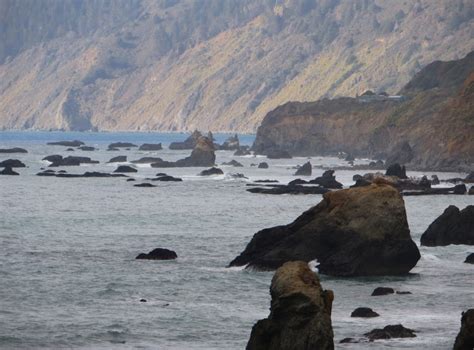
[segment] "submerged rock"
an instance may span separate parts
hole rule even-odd
[[[456,338],[453,350],[470,350],[474,349],[474,309],[469,309],[462,313],[461,324],[461,328]]]
[[[271,302],[270,315],[265,319],[258,321],[253,327],[246,350],[309,350],[313,349],[326,350],[334,349],[332,324],[331,319],[332,302],[334,298],[333,292],[329,290],[323,290],[317,274],[310,270],[307,264],[301,261],[294,261],[286,263],[275,272],[270,286]]]
[[[294,175],[297,176],[311,176],[312,174],[312,166],[310,162],[308,161],[300,167],[298,168]]]
[[[90,146],[82,146],[77,148],[83,151],[95,151],[96,149],[94,147]]]
[[[29,152],[25,149],[17,147],[13,147],[15,148],[0,149],[0,153],[27,153]]]
[[[112,158],[107,162],[110,163],[123,162],[127,162],[127,156],[117,156]]]
[[[155,151],[162,150],[162,145],[161,143],[153,144],[143,143],[139,148],[139,150],[144,151]]]
[[[84,142],[77,140],[73,140],[75,141],[62,141],[52,142],[48,142],[47,145],[56,145],[68,147],[79,147],[85,144]]]
[[[251,153],[247,146],[241,146],[239,149],[234,152],[234,156],[240,156],[251,155]]]
[[[291,184],[293,185],[276,185],[264,187],[258,187],[247,189],[247,191],[251,193],[268,194],[276,195],[285,194],[291,194],[295,195],[300,194],[323,194],[329,191],[329,190],[320,186],[305,186],[297,185]]]
[[[126,177],[126,175],[120,174],[113,174],[98,172],[86,172],[82,174],[68,174],[64,172],[59,172],[54,176],[62,178],[90,178],[94,177],[95,178],[100,177],[98,178],[118,177]]]
[[[214,167],[212,167],[212,168],[201,171],[199,174],[201,176],[219,175],[224,174],[224,173],[221,169]]]
[[[135,187],[156,187],[155,185],[148,183],[142,183],[133,185]]]
[[[356,309],[351,313],[351,317],[362,318],[371,318],[380,316],[379,314],[374,311],[370,308],[366,307],[360,307]]]
[[[243,167],[243,165],[239,162],[235,160],[231,160],[230,162],[226,162],[222,163],[222,165],[238,167]]]
[[[136,173],[138,170],[130,166],[125,165],[121,165],[122,166],[118,166],[116,170],[114,170],[114,173]]]
[[[289,152],[288,152],[284,150],[272,150],[267,153],[267,158],[270,159],[291,159],[292,157]]]
[[[323,187],[331,189],[340,189],[344,186],[343,185],[337,181],[334,175],[334,170],[326,170],[322,175],[322,176],[316,178],[310,181],[311,184],[317,184]]]
[[[163,175],[165,176],[160,176],[156,178],[150,180],[152,181],[156,181],[173,182],[180,182],[184,181],[180,178],[175,177],[167,175]]]
[[[256,233],[243,252],[231,262],[229,266],[247,266],[262,269],[274,269],[291,260],[301,260],[305,261],[318,260],[320,273],[339,276],[399,275],[406,274],[415,266],[420,257],[418,248],[411,238],[402,197],[396,189],[387,185],[373,184],[365,187],[328,192],[323,195],[323,200],[316,206],[311,208],[298,217],[294,222],[288,225],[269,228]]]
[[[7,160],[0,162],[0,167],[10,168],[14,168],[25,167],[25,164],[19,160],[17,159],[7,159]]]
[[[168,249],[162,248],[157,248],[147,253],[141,253],[135,258],[137,259],[158,260],[172,260],[177,258],[177,254],[173,251]]]
[[[474,245],[474,205],[470,205],[460,211],[456,206],[450,205],[428,228],[421,237],[421,245],[428,246],[445,246],[451,244],[461,244]]]
[[[415,331],[411,329],[405,328],[403,325],[400,324],[396,325],[389,325],[381,329],[374,329],[370,332],[363,334],[367,337],[372,341],[374,340],[383,339],[399,338],[416,337]]]
[[[0,170],[0,175],[18,175],[20,174],[14,171],[13,170],[11,166],[5,166],[3,170],[1,172]]]

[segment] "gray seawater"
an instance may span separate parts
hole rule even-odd
[[[231,152],[217,151],[217,164],[234,159],[244,164],[244,168],[221,167],[226,175],[203,178],[196,176],[200,168],[153,169],[143,165],[134,177],[145,178],[162,171],[185,180],[180,183],[157,183],[157,188],[137,188],[122,178],[85,179],[40,177],[34,175],[48,164],[40,160],[47,154],[69,154],[62,146],[46,146],[46,141],[79,138],[101,149],[93,152],[75,151],[74,155],[86,155],[98,160],[102,164],[63,168],[72,174],[91,170],[112,172],[116,166],[104,163],[113,156],[125,154],[130,160],[153,154],[169,160],[187,156],[190,151],[171,151],[143,152],[136,150],[113,152],[104,150],[111,141],[153,142],[182,140],[186,135],[174,134],[105,133],[78,134],[72,133],[4,133],[0,135],[0,147],[26,147],[29,154],[2,155],[0,159],[15,158],[23,160],[29,167],[18,170],[22,176],[0,176],[0,348],[13,349],[44,348],[155,349],[244,349],[253,324],[268,315],[270,299],[268,289],[272,274],[225,267],[243,249],[255,232],[266,227],[289,223],[305,210],[321,201],[319,195],[294,196],[288,195],[275,196],[251,194],[245,191],[247,181],[234,179],[228,174],[240,172],[252,179],[277,179],[284,182],[294,179],[292,166],[304,163],[306,159],[277,160],[249,157],[233,157]],[[332,319],[336,342],[346,337],[359,337],[371,329],[398,323],[418,331],[416,338],[357,344],[335,344],[339,349],[450,349],[459,330],[461,311],[474,306],[473,281],[474,266],[462,263],[473,247],[459,245],[435,248],[421,248],[422,257],[411,276],[401,277],[343,279],[321,276],[323,287],[335,292]],[[450,203],[462,207],[474,203],[474,196],[446,196],[405,197],[409,223],[413,238],[417,243],[424,230]],[[177,261],[136,261],[137,253],[149,251],[157,247],[165,247],[177,251]],[[382,316],[367,320],[350,318],[350,313],[359,306],[369,306]],[[372,290],[378,286],[389,286],[414,294],[370,297]],[[337,179],[347,185],[352,184],[353,171],[336,171]],[[340,164],[340,159],[313,157],[312,164]],[[249,166],[266,160],[271,166],[266,170]],[[442,179],[465,174],[437,173]],[[241,138],[248,144],[254,139],[252,135]],[[227,135],[216,135],[221,143]],[[321,174],[322,170],[314,169],[313,176]]]

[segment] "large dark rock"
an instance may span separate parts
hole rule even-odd
[[[403,338],[412,337],[416,337],[415,331],[404,327],[400,324],[396,325],[389,325],[381,329],[374,329],[370,332],[363,334],[371,341],[380,339]]]
[[[474,171],[473,171],[469,173],[464,180],[464,182],[469,183],[474,183]]]
[[[179,160],[175,162],[171,162],[162,160],[158,158],[160,160],[151,164],[151,167],[158,168],[181,167],[203,167],[214,166],[216,157],[214,150],[214,146],[211,140],[207,137],[201,136],[198,140],[190,156]]]
[[[62,155],[50,155],[45,157],[41,160],[48,161],[54,163],[54,162],[58,162],[62,161],[63,157]]]
[[[214,167],[212,167],[212,168],[201,171],[199,175],[202,176],[219,175],[223,174],[223,171],[221,169]]]
[[[109,163],[126,162],[127,162],[127,156],[117,156],[112,158],[107,162]]]
[[[240,149],[240,145],[238,135],[236,134],[234,135],[229,137],[219,148],[221,150],[238,150]]]
[[[137,171],[138,170],[130,166],[124,165],[120,165],[120,167],[119,165],[115,171],[114,169],[114,173],[136,173]]]
[[[156,144],[152,144],[144,143],[139,148],[139,150],[144,151],[155,151],[162,150],[162,144],[160,143]]]
[[[271,301],[270,315],[265,319],[258,321],[253,327],[246,350],[330,350],[334,349],[332,324],[331,320],[332,302],[334,298],[333,292],[329,290],[323,290],[317,274],[310,270],[306,263],[299,261],[293,261],[285,264],[276,271],[270,287]]]
[[[147,188],[156,187],[155,185],[148,183],[142,183],[138,184],[135,184],[134,187],[143,187]]]
[[[96,149],[94,147],[90,146],[82,146],[77,148],[83,151],[95,151]]]
[[[428,246],[445,246],[451,244],[461,244],[474,245],[474,205],[470,205],[460,211],[456,206],[451,205],[431,224],[421,237],[421,245]]]
[[[168,249],[162,248],[157,248],[147,253],[141,253],[135,258],[137,259],[158,260],[173,260],[177,258],[177,254],[173,251]]]
[[[294,175],[297,176],[311,176],[312,174],[312,166],[310,162],[308,161],[300,167],[298,168]]]
[[[461,324],[461,328],[456,338],[453,350],[470,350],[474,349],[474,309],[469,309],[462,313]]]
[[[156,163],[162,161],[162,159],[157,157],[143,157],[137,160],[132,161],[131,163],[136,164],[149,164]]]
[[[184,181],[180,178],[175,177],[168,175],[163,175],[165,176],[160,176],[156,178],[150,180],[152,181],[156,181],[171,182],[180,182]]]
[[[9,167],[10,168],[14,168],[25,167],[25,164],[19,160],[15,159],[7,159],[7,160],[0,162],[0,167],[5,167],[5,168]]]
[[[387,168],[385,176],[395,176],[401,179],[407,179],[406,171],[405,166],[401,166],[401,165],[397,163],[392,163],[394,164],[388,163],[389,164],[392,164]]]
[[[329,190],[319,186],[303,186],[294,184],[288,185],[277,185],[262,187],[258,187],[247,189],[248,192],[262,194],[270,194],[274,195],[287,194],[299,195],[300,194],[325,194]]]
[[[405,164],[409,163],[413,160],[414,156],[413,150],[412,149],[408,142],[402,142],[398,144],[390,151],[388,156],[386,160],[386,164],[395,164],[393,163]]]
[[[52,142],[48,142],[47,145],[56,145],[68,147],[79,147],[85,144],[84,143],[84,142],[77,140],[73,140],[75,141],[62,141]]]
[[[267,154],[267,158],[272,159],[291,159],[292,157],[288,151],[282,150],[270,150]]]
[[[258,168],[261,169],[268,169],[269,167],[268,163],[264,162],[262,162],[258,164]]]
[[[378,287],[376,288],[375,288],[371,295],[372,296],[381,296],[385,295],[394,294],[395,292],[396,291],[392,288],[388,287]]]
[[[169,149],[174,150],[180,150],[193,149],[196,145],[199,139],[199,138],[203,136],[198,130],[195,130],[185,141],[181,142],[173,142],[169,145]],[[213,142],[212,139],[211,142]]]
[[[464,263],[474,264],[474,253],[472,253],[468,255],[465,260]]]
[[[289,225],[270,228],[256,233],[243,252],[231,262],[229,266],[247,266],[262,269],[274,269],[291,260],[301,260],[305,261],[318,260],[320,273],[339,276],[398,275],[407,274],[416,264],[420,257],[418,249],[410,236],[403,199],[397,190],[391,186],[373,184],[369,186],[328,192],[323,195],[323,200],[316,206],[308,210]]]
[[[11,166],[5,166],[3,170],[1,172],[0,170],[0,175],[18,175],[20,174],[14,171],[13,170]]]
[[[334,175],[334,170],[328,170],[324,172],[322,176],[316,178],[310,181],[311,184],[317,184],[323,187],[331,189],[340,189],[344,186],[343,185],[337,181]]]
[[[69,156],[61,159],[59,157],[58,159],[54,161],[49,165],[50,167],[67,166],[78,166],[82,164],[97,164],[100,162],[98,161],[92,160],[92,159],[88,157]]]
[[[360,307],[356,309],[351,313],[351,317],[362,318],[371,318],[380,316],[379,314],[374,311],[370,308],[366,307]]]
[[[108,149],[126,148],[138,147],[138,146],[132,143],[128,142],[117,142],[109,144]]]
[[[0,148],[0,153],[28,153],[28,151],[27,150],[22,148],[14,147],[15,148],[1,149]]]

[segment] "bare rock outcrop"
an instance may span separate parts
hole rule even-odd
[[[286,263],[277,270],[272,280],[270,292],[272,298],[269,317],[259,321],[254,325],[246,350],[308,350],[312,349],[327,350],[334,349],[331,315],[332,302],[334,298],[333,292],[329,290],[323,290],[317,274],[310,270],[306,262],[299,261],[294,261]]]
[[[324,193],[322,201],[302,214],[292,224],[265,229],[255,234],[243,252],[231,262],[229,266],[247,266],[262,269],[276,269],[287,261],[298,260],[309,261],[317,259],[319,272],[324,274],[340,276],[397,275],[407,274],[416,264],[420,257],[419,250],[411,238],[407,220],[403,198],[393,186],[382,184],[372,184],[368,186]]]

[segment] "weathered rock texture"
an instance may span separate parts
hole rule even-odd
[[[368,186],[325,193],[321,202],[304,213],[289,225],[270,228],[256,233],[244,251],[229,264],[233,266],[240,266],[248,264],[252,267],[264,269],[274,269],[291,260],[301,260],[305,261],[318,260],[320,273],[341,276],[384,275],[396,275],[408,273],[416,264],[420,257],[418,249],[410,236],[403,199],[397,190],[391,186],[373,184]]]
[[[470,172],[474,166],[474,68],[474,51],[462,59],[457,61],[432,63],[419,72],[400,92],[404,97],[398,100],[382,96],[378,99],[366,100],[369,97],[326,99],[315,102],[289,102],[269,112],[258,129],[253,148],[256,153],[265,154],[279,150],[301,156],[334,154],[343,151],[359,156],[386,157],[392,161],[403,161],[410,169],[457,169]]]
[[[325,350],[334,349],[333,336],[331,321],[331,309],[334,296],[332,291],[322,289],[317,274],[310,270],[306,262],[296,261],[286,263],[276,271],[270,287],[271,301],[270,315],[265,319],[258,321],[254,326],[246,350],[305,350],[316,349]]]
[[[474,309],[470,309],[462,313],[461,328],[459,334],[457,335],[453,350],[470,350],[474,349]]]
[[[310,101],[326,96],[353,96],[370,88],[395,93],[423,66],[436,59],[456,59],[474,48],[473,23],[473,4],[471,0],[430,0],[408,1],[372,0],[338,1],[334,0],[314,1],[297,0],[293,1],[242,0],[236,1],[192,0],[123,0],[105,1],[47,0],[2,0],[0,6],[0,128],[132,130],[192,130],[197,127],[209,130],[237,130],[254,131],[268,111],[290,100]]]
[[[470,205],[462,210],[453,205],[451,205],[431,224],[421,237],[421,245],[430,246],[445,246],[451,244],[463,244],[474,245],[474,205]]]

